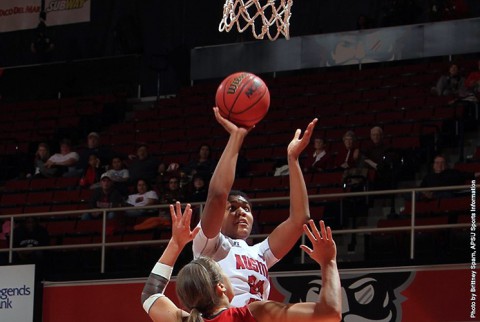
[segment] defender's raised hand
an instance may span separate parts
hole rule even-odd
[[[198,226],[191,230],[190,225],[192,212],[191,205],[187,204],[182,215],[182,211],[180,202],[176,202],[175,206],[170,204],[170,210],[172,225],[172,239],[178,246],[178,247],[182,248],[192,240],[200,230],[200,227]]]
[[[322,266],[327,264],[328,262],[336,260],[336,253],[337,255],[336,245],[333,239],[332,232],[330,227],[326,227],[324,221],[320,219],[320,232],[317,228],[313,220],[309,220],[309,227],[305,224],[303,227],[306,235],[312,244],[312,249],[305,245],[300,246],[310,257]]]

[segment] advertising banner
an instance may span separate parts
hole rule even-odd
[[[256,41],[214,46],[197,47],[191,50],[191,80],[215,78],[222,78],[231,73],[243,70],[255,73],[266,73],[335,66],[355,65],[431,57],[446,55],[471,53],[480,52],[480,18],[468,19],[413,25],[345,32],[294,37],[289,40],[281,39],[274,41]]]
[[[0,3],[0,32],[8,32],[36,28],[39,23],[41,8],[41,0],[2,0]],[[89,22],[90,18],[91,0],[45,0],[46,25],[51,26],[85,22]]]
[[[47,20],[46,22],[48,26],[60,25],[85,22],[90,22],[90,14],[91,0],[45,0],[45,11],[47,15]]]
[[[35,267],[34,265],[18,265],[14,266],[0,266],[0,321],[32,322],[33,320],[34,299]]]
[[[348,322],[383,321],[387,322],[436,321],[467,321],[479,319],[476,310],[476,269],[462,265],[413,267],[401,268],[364,269],[341,271],[342,291],[343,321]],[[77,284],[61,283],[49,283],[44,286],[44,321],[55,322],[67,321],[72,322],[134,321],[141,322],[149,322],[149,318],[141,306],[140,297],[145,281],[139,280],[100,282],[89,282]],[[272,273],[270,278],[272,283],[270,299],[285,302],[301,302],[317,300],[322,284],[319,271],[300,271],[296,272]],[[166,294],[178,303],[175,294],[173,280],[167,288]]]
[[[39,16],[41,9],[41,0],[2,0],[0,3],[0,32],[8,32],[12,31],[36,28],[39,22]]]

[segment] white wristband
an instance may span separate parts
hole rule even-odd
[[[157,262],[151,272],[155,274],[165,278],[169,281],[173,270],[173,267],[159,262]]]

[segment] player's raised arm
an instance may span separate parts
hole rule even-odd
[[[182,216],[181,206],[178,201],[175,206],[170,205],[170,209],[172,224],[172,237],[160,258],[152,270],[143,289],[141,297],[142,305],[153,321],[172,322],[178,321],[178,316],[186,316],[187,313],[179,309],[171,300],[164,296],[164,292],[169,281],[175,262],[183,249],[195,236],[199,231],[201,227],[197,227],[192,230],[190,228],[190,223],[192,212],[190,205],[187,205]]]
[[[320,265],[321,269],[322,285],[317,302],[307,302],[291,304],[269,301],[260,301],[249,304],[249,308],[253,315],[257,321],[296,322],[301,321],[308,322],[312,321],[339,322],[342,318],[342,305],[341,286],[339,274],[336,261],[336,247],[330,227],[326,227],[323,221],[320,221],[320,232],[311,219],[308,225],[304,224],[303,228],[312,245],[311,248],[305,245],[301,245],[301,248],[314,260]]]
[[[202,233],[208,238],[213,238],[220,232],[226,208],[227,199],[235,178],[235,172],[238,155],[242,145],[243,141],[249,130],[245,128],[239,127],[234,124],[220,115],[218,108],[213,108],[216,120],[230,135],[229,139],[213,173],[209,186],[208,194],[201,220]]]
[[[299,158],[301,154],[308,145],[310,141],[314,128],[318,120],[315,117],[308,125],[301,138],[301,129],[296,130],[294,137],[288,146],[287,151],[289,170],[290,196],[290,214],[288,219],[275,228],[269,237],[269,244],[274,255],[279,259],[285,256],[293,247],[303,232],[303,225],[309,220],[310,216],[308,195],[306,186],[299,162]]]

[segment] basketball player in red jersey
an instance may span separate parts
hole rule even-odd
[[[234,289],[227,275],[222,270],[217,263],[210,258],[201,257],[184,266],[177,275],[176,290],[178,297],[188,312],[181,309],[163,294],[170,279],[174,264],[185,246],[199,233],[200,226],[190,231],[191,207],[187,205],[182,216],[180,202],[175,207],[171,204],[170,209],[172,221],[172,236],[165,250],[154,267],[143,289],[141,298],[144,309],[153,321],[158,322],[259,322],[312,322],[316,321],[329,322],[339,322],[342,318],[342,300],[340,280],[336,262],[336,247],[330,227],[326,227],[323,221],[320,221],[320,231],[311,220],[302,227],[311,243],[313,248],[304,245],[300,246],[321,268],[322,285],[317,301],[289,304],[272,301],[255,301],[241,307],[232,307],[230,302],[234,296]]]
[[[307,191],[299,161],[300,153],[308,146],[317,118],[310,122],[301,138],[301,130],[297,129],[287,149],[290,187],[290,214],[288,218],[274,229],[272,233],[263,241],[252,246],[247,244],[246,240],[250,235],[253,223],[253,217],[250,202],[244,193],[236,191],[230,191],[234,183],[236,163],[243,141],[251,129],[239,127],[220,115],[218,108],[214,107],[214,113],[217,121],[230,135],[229,139],[216,167],[210,183],[206,204],[200,221],[201,231],[196,236],[193,243],[193,250],[194,258],[201,256],[210,257],[219,263],[226,275],[230,277],[234,290],[233,306],[241,307],[251,302],[268,299],[270,288],[268,269],[289,252],[302,234],[304,225],[310,217]]]

